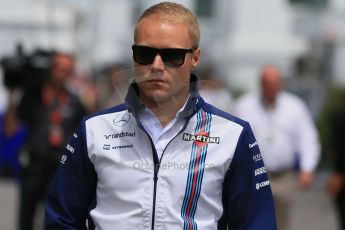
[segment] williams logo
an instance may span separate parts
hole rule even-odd
[[[209,138],[208,133],[204,132],[200,132],[196,134],[195,135],[186,133],[183,134],[183,140],[188,141],[193,141],[197,144],[203,144],[210,143],[219,144],[220,142],[220,137],[210,137]]]
[[[115,125],[119,127],[125,126],[130,120],[131,116],[128,114],[120,114],[116,116],[113,121],[114,125]]]

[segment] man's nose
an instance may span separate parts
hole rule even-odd
[[[158,70],[163,70],[164,68],[164,63],[160,55],[161,54],[157,54],[154,59],[154,60],[152,64],[152,68]]]

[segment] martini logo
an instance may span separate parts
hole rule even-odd
[[[220,142],[220,137],[209,137],[207,132],[200,132],[196,134],[195,135],[186,133],[183,134],[183,140],[188,141],[193,141],[198,145],[204,145],[208,143],[217,144],[221,143]]]

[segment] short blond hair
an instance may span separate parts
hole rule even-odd
[[[139,24],[141,20],[148,17],[153,15],[157,16],[164,21],[169,22],[182,21],[187,25],[193,48],[198,48],[200,39],[200,29],[197,17],[187,8],[180,4],[172,2],[162,2],[152,6],[144,11],[137,20],[134,30],[134,41],[136,41]]]

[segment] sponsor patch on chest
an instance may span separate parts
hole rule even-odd
[[[209,137],[207,132],[198,132],[200,133],[193,134],[183,133],[183,137],[182,137],[184,141],[194,141],[196,144],[203,143],[219,144],[220,142],[220,137]]]

